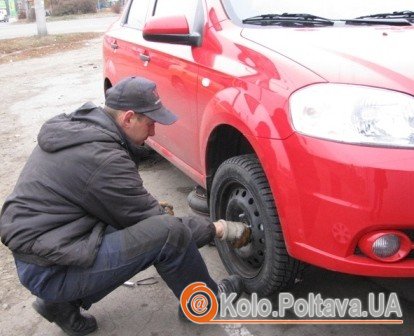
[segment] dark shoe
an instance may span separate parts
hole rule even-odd
[[[97,323],[95,318],[91,315],[85,313],[81,314],[79,305],[71,302],[61,303],[55,303],[47,302],[39,298],[38,297],[32,305],[35,310],[42,316],[50,322],[54,322],[67,334],[71,336],[81,336],[89,334],[97,329]]]
[[[243,281],[241,277],[237,275],[230,275],[229,277],[225,278],[218,282],[218,297],[220,298],[221,294],[225,294],[227,296],[231,294],[231,293],[235,293],[236,295],[234,301],[237,301],[243,292],[244,290],[244,285]]]

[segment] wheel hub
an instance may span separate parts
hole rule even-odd
[[[232,252],[239,258],[246,273],[250,273],[255,269],[257,271],[263,263],[265,255],[265,239],[264,228],[260,219],[260,213],[255,203],[255,201],[251,193],[245,188],[240,186],[232,190],[229,196],[226,211],[226,219],[234,221],[242,221],[250,227],[252,231],[251,241],[248,245],[238,249],[233,249]]]

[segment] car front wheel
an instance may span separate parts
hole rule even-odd
[[[303,268],[303,264],[289,256],[286,249],[279,219],[273,196],[266,177],[256,156],[252,155],[241,155],[227,160],[220,165],[214,177],[210,195],[210,209],[212,220],[223,219],[235,221],[242,221],[249,225],[252,232],[251,241],[248,245],[235,250],[229,243],[216,240],[216,244],[221,258],[226,268],[230,274],[237,274],[243,277],[247,292],[252,293],[254,292],[261,296],[267,296],[277,291],[285,290],[292,286]]]

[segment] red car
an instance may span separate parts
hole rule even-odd
[[[125,76],[143,76],[155,81],[165,106],[180,117],[173,126],[157,126],[157,134],[147,143],[206,190],[212,219],[223,218],[246,221],[253,232],[251,244],[236,250],[226,243],[218,243],[219,253],[228,271],[245,277],[248,291],[267,295],[292,285],[306,263],[341,272],[370,276],[414,277],[414,6],[411,0],[353,1],[291,0],[287,1],[245,0],[133,0],[126,6],[123,16],[107,32],[104,39],[104,88],[108,89]]]

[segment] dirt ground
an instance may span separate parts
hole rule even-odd
[[[83,46],[84,42],[91,39],[101,37],[103,33],[92,32],[87,33],[77,33],[65,34],[49,35],[42,37],[35,36],[14,38],[10,39],[0,40],[0,64],[14,62],[38,57],[42,57],[56,53],[77,49]]]

